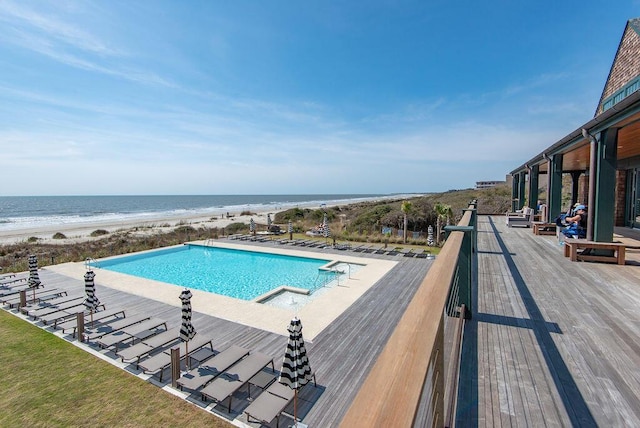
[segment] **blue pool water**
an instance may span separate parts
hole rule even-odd
[[[282,285],[312,290],[321,286],[328,273],[320,273],[319,268],[327,264],[330,260],[316,259],[230,249],[217,248],[194,245],[185,246],[118,258],[98,263],[99,268],[159,281],[245,300],[252,300]]]

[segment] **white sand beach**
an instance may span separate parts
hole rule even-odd
[[[216,217],[208,216],[178,215],[169,217],[165,216],[160,216],[153,218],[147,218],[143,221],[139,220],[103,221],[66,224],[59,224],[43,227],[4,231],[0,231],[0,244],[9,244],[23,242],[32,237],[38,238],[40,243],[66,244],[94,239],[89,235],[96,230],[102,229],[112,233],[118,231],[135,230],[139,234],[147,234],[151,235],[160,231],[183,224],[195,227],[224,228],[230,224],[239,222],[248,224],[252,217],[257,224],[267,224],[267,213],[273,215],[279,211],[269,210],[265,211],[253,211],[253,215],[242,215],[231,213],[229,218],[221,215]],[[68,239],[52,239],[53,235],[59,232],[64,234]]]

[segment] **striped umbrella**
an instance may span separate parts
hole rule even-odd
[[[97,310],[97,309],[100,304],[100,302],[96,295],[95,290],[95,282],[94,284],[95,273],[90,270],[85,273],[84,277],[85,285],[85,292],[87,297],[84,302],[84,306],[90,311],[91,319],[91,323],[93,327],[93,312]]]
[[[182,300],[182,323],[180,331],[180,337],[181,341],[185,342],[185,352],[187,367],[189,370],[188,349],[188,343],[196,334],[195,329],[191,321],[192,315],[191,301],[192,293],[187,288],[181,292],[180,297],[181,302]]]
[[[35,290],[40,287],[41,283],[38,272],[38,266],[37,257],[34,255],[29,255],[28,260],[29,275],[28,282],[28,286],[33,289],[33,298],[35,301]]]
[[[326,239],[331,236],[331,234],[330,229],[328,223],[327,214],[325,213],[324,215],[322,227],[323,231],[323,235],[325,238]]]
[[[255,234],[255,223],[252,217],[250,220],[250,232],[251,234]]]
[[[299,319],[296,317],[292,319],[288,328],[289,334],[289,339],[283,360],[280,377],[278,381],[294,390],[294,420],[297,426],[297,394],[299,389],[310,381],[313,377],[306,350],[302,333],[302,326]]]
[[[267,231],[270,231],[271,229],[272,222],[270,214],[268,214],[267,217]]]
[[[288,227],[289,239],[292,240],[293,229],[293,225],[291,220],[289,220],[288,225]]]

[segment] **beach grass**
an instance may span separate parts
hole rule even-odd
[[[4,311],[0,311],[0,426],[57,427],[109,426],[130,427],[185,426],[194,427],[231,427],[233,426],[185,401],[92,355],[56,336]]]

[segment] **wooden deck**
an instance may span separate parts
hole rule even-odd
[[[628,249],[626,266],[597,263],[572,262],[565,258],[555,236],[535,236],[530,229],[507,228],[503,217],[480,217],[478,224],[478,286],[474,293],[473,319],[468,323],[465,330],[458,409],[458,427],[599,426],[605,427],[640,426],[640,269],[640,249]]]
[[[398,265],[379,281],[310,343],[306,342],[311,365],[317,376],[318,387],[314,388],[312,384],[303,389],[299,401],[298,413],[309,426],[320,427],[337,426],[406,307],[433,262],[424,258],[418,259],[396,256],[369,254],[362,255],[368,258],[384,258],[398,261]],[[193,322],[199,334],[213,338],[214,349],[222,350],[234,344],[272,355],[278,369],[287,343],[286,325],[283,325],[283,334],[279,335],[199,313],[194,313]],[[176,307],[101,286],[98,273],[96,279],[97,296],[109,309],[122,308],[129,314],[148,314],[167,321],[169,327],[180,325],[179,287],[176,293]],[[210,403],[202,403],[198,393],[191,394],[188,399],[200,406],[214,407],[214,411],[230,419],[236,418],[247,421],[241,411],[249,405],[244,388],[240,394],[235,394],[231,414],[226,411],[227,400],[223,405],[214,406]],[[78,290],[84,290],[83,278],[71,278],[49,271],[45,268],[40,271],[41,281],[49,287]],[[116,359],[112,352],[93,347],[94,350]],[[306,251],[342,253],[336,250],[298,249]],[[285,426],[292,421],[281,417],[280,426]],[[163,385],[169,384],[167,371]],[[126,369],[138,374],[132,365]],[[276,245],[268,242],[254,245]],[[352,257],[361,253],[347,252]],[[260,424],[250,423],[256,427]]]

